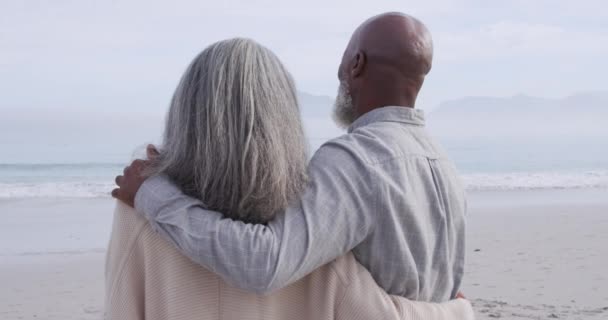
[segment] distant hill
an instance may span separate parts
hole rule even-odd
[[[430,129],[439,136],[448,137],[520,137],[531,136],[535,137],[568,136],[608,136],[608,92],[589,92],[572,95],[562,99],[551,99],[520,95],[505,98],[487,97],[470,97],[444,102],[428,115]]]
[[[517,95],[510,97],[468,97],[444,102],[427,115],[429,127],[433,134],[445,140],[450,139],[495,139],[504,138],[553,140],[557,137],[566,137],[571,140],[580,137],[592,137],[594,141],[605,139],[608,148],[608,92],[583,92],[560,99],[552,99],[523,95]],[[336,127],[331,118],[333,99],[326,96],[318,96],[299,91],[301,111],[309,137],[313,140],[320,141],[342,134],[344,132]]]
[[[495,145],[501,138],[517,138],[516,146],[529,142],[542,146],[552,143],[566,152],[572,152],[571,146],[583,143],[589,146],[587,150],[597,148],[608,149],[608,93],[597,92],[576,94],[562,99],[547,99],[521,95],[507,98],[471,97],[445,102],[427,115],[429,128],[447,147],[464,145],[452,140],[466,140],[465,146],[474,146],[471,142],[484,141]],[[3,108],[0,120],[0,163],[43,162],[119,162],[128,160],[135,147],[150,142],[158,142],[163,130],[166,107],[142,109],[137,107],[117,109],[88,108],[84,105],[81,109],[57,108]],[[337,127],[331,117],[333,106],[333,98],[299,92],[299,99],[306,132],[312,151],[329,139],[344,134],[344,130]],[[563,147],[565,140],[569,140],[569,147]]]
[[[331,97],[314,95],[304,92],[298,92],[298,96],[300,105],[301,113],[304,118],[326,118],[331,116],[334,101]]]
[[[120,162],[128,160],[136,147],[146,143],[158,143],[164,128],[164,118],[169,105],[157,101],[154,105],[150,105],[145,108],[141,105],[119,108],[112,104],[106,109],[89,106],[78,108],[52,107],[40,108],[33,107],[1,108],[0,126],[0,163],[19,163],[23,162],[34,163],[97,162]],[[325,141],[343,133],[333,122],[331,118],[333,99],[328,97],[299,92],[299,99],[306,132],[313,150]]]
[[[510,97],[503,98],[499,97],[466,97],[454,100],[443,102],[432,113],[459,112],[473,112],[477,113],[500,112],[510,112],[514,110],[540,111],[553,110],[571,110],[575,107],[578,111],[597,110],[604,110],[608,111],[608,92],[590,92],[586,93],[578,93],[562,99],[550,99],[524,95],[517,95]]]

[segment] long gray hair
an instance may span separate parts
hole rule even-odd
[[[221,41],[210,45],[192,61],[182,78],[174,94],[167,117],[163,143],[160,149],[160,156],[155,160],[152,172],[165,174],[187,194],[200,199],[211,209],[219,211],[228,217],[254,223],[264,223],[271,219],[278,211],[287,207],[302,191],[306,178],[307,146],[300,117],[295,86],[291,76],[276,56],[270,50],[251,40],[237,38]]]

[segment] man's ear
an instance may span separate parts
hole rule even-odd
[[[358,77],[362,74],[364,69],[366,65],[366,58],[365,53],[364,53],[360,51],[358,52],[357,52],[353,59],[354,60],[353,65],[351,69],[351,76],[354,78]]]

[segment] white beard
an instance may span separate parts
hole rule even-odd
[[[337,96],[334,104],[333,117],[336,124],[340,127],[344,129],[348,128],[356,119],[356,114],[353,103],[352,98],[350,94],[349,88],[347,83],[341,80]]]

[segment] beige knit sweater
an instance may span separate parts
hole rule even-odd
[[[114,213],[114,223],[106,263],[106,318],[126,320],[146,319],[151,320],[170,319],[174,320],[189,319],[291,319],[295,320],[316,319],[322,320],[337,319],[361,320],[382,319],[442,320],[453,319],[474,319],[473,311],[468,301],[461,299],[439,304],[410,301],[404,298],[387,295],[374,281],[366,269],[356,262],[352,254],[348,254],[318,269],[306,277],[287,287],[265,296],[252,294],[230,286],[214,274],[189,260],[152,230],[144,219],[131,208],[119,202]]]

